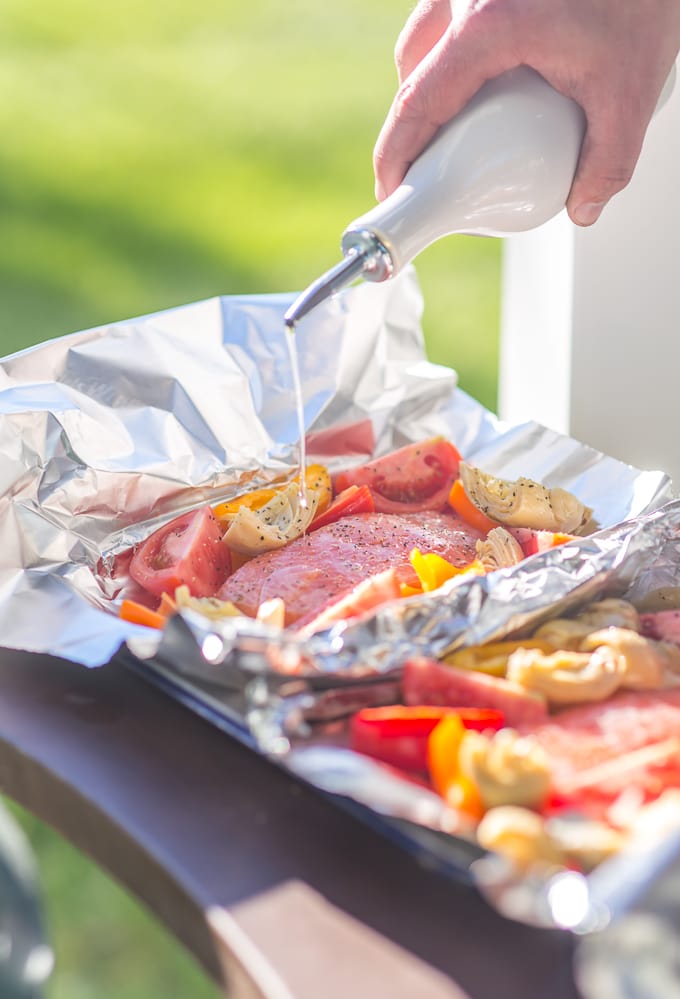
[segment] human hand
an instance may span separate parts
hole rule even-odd
[[[399,185],[409,167],[440,127],[456,115],[487,80],[517,66],[526,64],[541,74],[556,90],[578,102],[585,111],[587,127],[573,184],[566,205],[573,222],[584,226],[594,223],[611,197],[628,185],[638,159],[646,130],[680,47],[680,0],[487,0],[420,0],[397,40],[395,56],[400,86],[374,148],[376,196],[381,201]]]

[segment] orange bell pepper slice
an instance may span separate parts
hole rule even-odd
[[[448,503],[456,514],[468,524],[486,534],[493,528],[500,526],[498,522],[490,518],[471,501],[466,493],[461,479],[456,479],[451,488],[448,498]]]

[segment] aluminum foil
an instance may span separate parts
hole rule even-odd
[[[633,468],[534,423],[507,427],[459,388],[455,371],[427,362],[420,324],[422,301],[413,270],[393,281],[352,287],[316,310],[297,329],[308,457],[337,469],[434,435],[451,438],[466,459],[504,478],[526,476],[571,490],[595,512],[599,533],[488,577],[452,582],[436,594],[412,598],[303,642],[242,618],[216,624],[189,611],[171,621],[162,636],[119,620],[116,610],[127,581],[119,556],[178,512],[280,479],[297,465],[298,433],[283,315],[294,295],[223,297],[67,336],[6,358],[0,367],[0,623],[5,646],[59,655],[87,666],[101,666],[118,653],[177,698],[318,787],[385,821],[385,830],[456,873],[469,873],[479,856],[456,816],[434,795],[351,753],[343,744],[342,721],[354,707],[396,699],[400,664],[413,651],[436,655],[460,645],[515,632],[549,614],[599,593],[673,577],[679,510],[667,475]]]
[[[67,336],[5,358],[0,368],[0,621],[5,646],[54,653],[90,666],[104,664],[124,642],[145,637],[146,631],[117,620],[115,606],[124,582],[109,573],[116,556],[183,509],[228,497],[276,478],[296,465],[298,434],[283,314],[293,295],[219,298]],[[427,362],[420,325],[422,301],[413,270],[395,281],[357,286],[331,300],[302,322],[297,331],[309,456],[336,468],[439,433],[451,438],[468,459],[493,472],[511,477],[521,474],[570,488],[594,510],[599,523],[607,527],[661,505],[671,494],[670,480],[660,472],[641,472],[539,426],[505,427],[457,386],[456,372]]]

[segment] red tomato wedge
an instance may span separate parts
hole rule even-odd
[[[404,770],[425,772],[427,768],[429,735],[442,719],[451,716],[457,716],[466,729],[498,731],[504,725],[504,716],[500,710],[482,708],[392,705],[383,707],[361,709],[352,718],[350,724],[350,744],[353,749]]]
[[[334,481],[335,490],[339,492],[353,485],[368,486],[373,494],[375,511],[383,513],[402,513],[444,509],[453,482],[457,477],[461,456],[455,447],[443,438],[433,438],[421,443],[409,445],[367,464],[336,474]]]
[[[308,533],[327,525],[347,516],[363,513],[372,513],[375,509],[373,495],[368,487],[352,485],[338,494],[327,509],[320,514],[313,520],[308,528]]]
[[[528,528],[514,528],[509,531],[520,545],[524,553],[525,557],[544,552],[552,548],[578,539],[578,537],[570,534],[552,532],[545,530],[539,530]]]
[[[223,529],[208,505],[178,516],[156,531],[136,549],[130,563],[130,576],[148,592],[160,597],[165,592],[173,595],[178,586],[187,585],[193,597],[212,596],[225,581],[231,570],[229,550],[222,540]]]
[[[667,609],[640,614],[641,632],[644,636],[654,639],[672,643],[680,646],[680,609]]]

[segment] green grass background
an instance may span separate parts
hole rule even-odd
[[[339,259],[339,238],[346,224],[373,204],[371,149],[396,86],[391,49],[412,5],[411,0],[346,0],[338,5],[309,0],[196,0],[119,0],[115,5],[83,0],[0,0],[0,354],[5,354],[55,336],[219,294],[297,291]],[[37,854],[57,966],[46,992],[48,999],[145,999],[213,996],[217,992],[183,951],[135,901],[38,821],[16,809]],[[453,236],[424,251],[416,264],[425,300],[424,329],[430,358],[458,370],[461,386],[493,410],[496,398],[500,247],[497,241]]]

